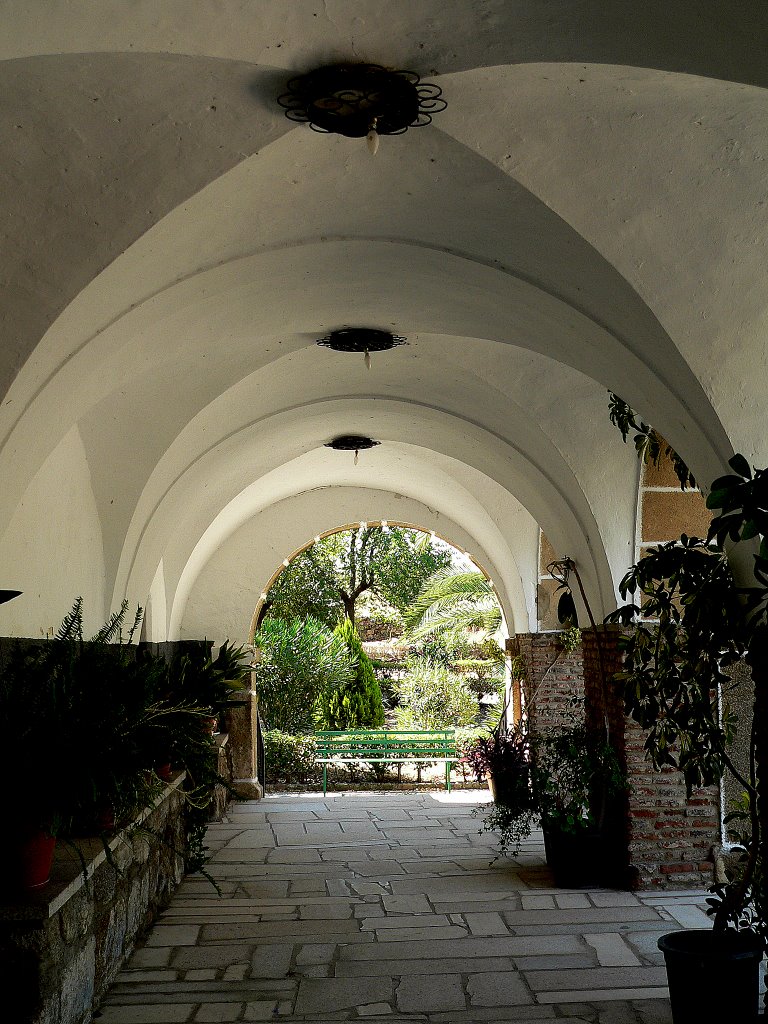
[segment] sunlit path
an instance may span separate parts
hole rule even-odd
[[[210,826],[211,872],[223,892],[220,899],[205,879],[189,879],[118,978],[102,1009],[101,1024],[149,1024],[153,1022],[286,1020],[315,1022],[375,1018],[413,1022],[542,1021],[566,1018],[615,1024],[660,1024],[670,1019],[665,974],[656,945],[657,936],[679,925],[706,926],[701,894],[635,894],[605,890],[576,891],[551,888],[540,836],[533,836],[516,860],[491,862],[494,844],[473,812],[482,793],[416,794],[280,795],[234,806],[225,822]]]

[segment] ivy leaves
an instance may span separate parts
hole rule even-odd
[[[623,639],[626,669],[615,678],[624,684],[627,711],[647,733],[644,749],[656,769],[667,766],[681,769],[689,790],[695,786],[713,784],[722,774],[724,753],[735,732],[735,721],[726,705],[718,715],[716,688],[730,684],[726,668],[745,654],[748,638],[738,594],[725,557],[701,539],[683,536],[680,541],[659,545],[629,571],[620,584],[621,595],[640,599],[609,615],[608,620],[628,625],[638,617],[657,621],[637,623],[632,633]]]
[[[669,458],[683,490],[696,487],[696,481],[687,464],[654,428],[640,420],[630,406],[614,393],[609,392],[609,414],[611,422],[618,428],[626,444],[630,431],[635,430],[633,441],[638,457],[646,464],[651,464],[658,468],[663,458]]]

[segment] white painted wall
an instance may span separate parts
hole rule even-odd
[[[335,487],[304,493],[270,506],[241,526],[212,554],[197,577],[184,607],[180,630],[181,638],[205,637],[219,643],[228,638],[238,641],[246,640],[254,611],[262,593],[283,560],[312,540],[313,536],[354,522],[383,519],[410,523],[435,532],[462,550],[468,550],[494,581],[511,629],[527,630],[529,621],[519,571],[510,551],[502,565],[495,559],[471,536],[448,517],[410,498],[376,490]],[[518,538],[519,548],[534,546],[537,537],[532,529],[529,536]]]
[[[559,551],[579,561],[596,608],[607,611],[632,552],[636,464],[607,421],[605,389],[616,390],[673,443],[703,482],[719,474],[735,448],[763,466],[768,458],[763,399],[768,381],[765,164],[768,8],[762,0],[743,0],[743,22],[755,30],[733,33],[729,4],[607,4],[598,0],[548,5],[536,0],[338,0],[316,11],[306,2],[222,0],[214,9],[173,0],[138,6],[103,0],[98,11],[64,0],[41,21],[35,6],[1,2],[0,92],[15,118],[0,139],[0,220],[5,228],[0,267],[0,545],[3,584],[29,593],[0,611],[0,631],[34,632],[54,626],[79,591],[97,620],[108,602],[152,600],[147,630],[158,640],[181,622],[202,632],[233,628],[242,604],[202,611],[199,588],[221,562],[231,531],[290,497],[339,480],[323,446],[336,432],[367,431],[392,447],[380,487],[422,501],[483,542],[505,575],[502,536],[522,578],[521,609],[530,611],[536,559],[513,543],[518,508],[540,523]],[[438,79],[448,104],[431,126],[385,141],[373,161],[362,144],[290,124],[274,100],[290,73],[352,54]],[[318,336],[349,323],[390,328],[409,337],[409,346],[375,359],[372,372],[314,346]]]
[[[22,596],[0,607],[0,635],[37,637],[56,629],[78,595],[84,598],[84,622],[87,633],[95,632],[105,618],[105,581],[100,522],[91,486],[89,469],[79,432],[74,428],[62,440],[34,477],[0,541],[0,563],[3,589],[21,589]]]

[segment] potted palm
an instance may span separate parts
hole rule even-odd
[[[666,957],[674,1023],[717,1018],[719,1011],[737,1020],[756,1020],[759,964],[768,938],[768,883],[765,876],[768,802],[758,791],[768,777],[768,470],[753,471],[739,454],[729,461],[733,473],[714,481],[706,504],[719,512],[712,521],[706,540],[688,537],[656,547],[627,573],[620,587],[622,597],[642,595],[642,603],[630,603],[608,618],[631,627],[624,639],[625,669],[618,678],[624,682],[627,710],[646,731],[646,754],[657,769],[669,765],[682,771],[688,787],[717,784],[729,773],[744,793],[741,804],[726,820],[740,857],[734,858],[729,876],[712,887],[709,903],[714,926],[712,931],[682,931],[665,936],[658,942]],[[733,666],[742,660],[750,667],[754,686],[754,705],[745,766],[734,762],[730,745],[738,725],[727,704]],[[748,586],[737,585],[724,551],[725,540],[738,547],[752,546],[753,578]]]
[[[236,699],[238,692],[243,690],[250,674],[250,655],[243,646],[237,647],[226,641],[219,649],[216,656],[212,658],[208,644],[198,643],[189,647],[172,662],[169,671],[169,687],[173,698],[185,704],[194,704],[199,710],[202,725],[213,732],[218,721],[225,712],[233,707],[245,705],[246,701]]]

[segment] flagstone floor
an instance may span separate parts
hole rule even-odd
[[[403,1021],[437,1024],[514,1021],[519,1024],[566,1019],[604,1024],[667,1024],[671,1018],[658,936],[677,927],[709,927],[701,893],[637,894],[607,890],[555,890],[544,863],[541,835],[531,837],[516,860],[499,860],[489,866],[494,850],[493,836],[479,831],[483,819],[471,813],[487,796],[464,793],[280,795],[232,806],[225,821],[209,827],[210,871],[222,890],[221,898],[203,877],[187,878],[146,940],[122,970],[102,1006],[98,1024],[160,1024],[278,1020],[282,1022]]]

